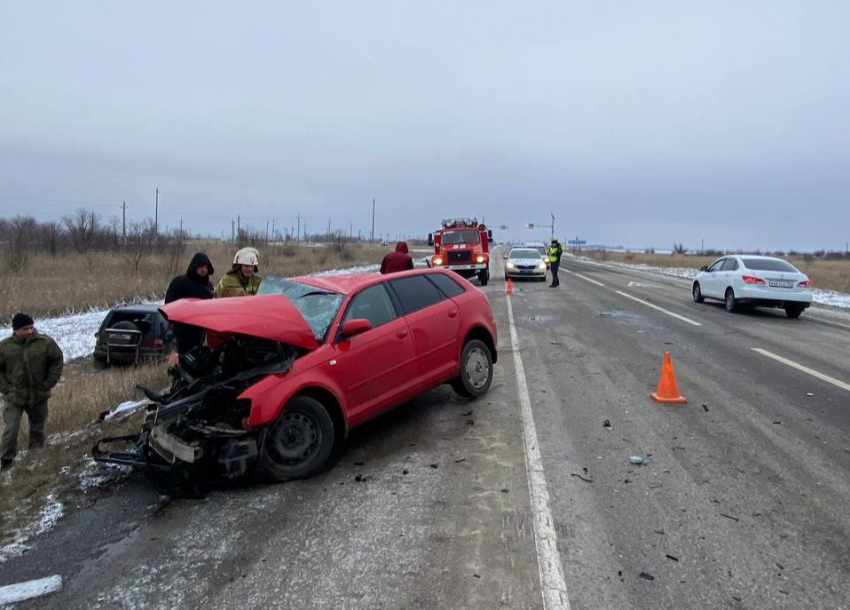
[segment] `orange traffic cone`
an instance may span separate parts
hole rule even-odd
[[[687,402],[687,399],[680,394],[671,358],[670,352],[665,350],[661,374],[656,392],[651,394],[651,398],[659,403],[675,403],[682,404]]]
[[[510,278],[508,278],[507,281],[505,294],[508,296],[512,296],[513,295],[513,291],[512,282]]]

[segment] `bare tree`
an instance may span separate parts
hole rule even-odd
[[[138,275],[141,261],[145,255],[151,253],[156,242],[156,234],[153,220],[149,219],[141,223],[132,223],[128,226],[127,235],[127,243],[124,250],[123,255],[130,265],[133,270],[134,274]]]
[[[15,216],[8,224],[8,242],[6,247],[8,266],[13,273],[20,273],[25,269],[29,260],[29,255],[38,225],[37,221],[31,217]]]
[[[79,253],[85,253],[95,245],[95,237],[99,224],[99,219],[96,213],[80,208],[73,215],[64,218],[64,222],[69,234],[71,244],[75,251]]]

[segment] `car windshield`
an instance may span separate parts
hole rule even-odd
[[[536,250],[532,249],[518,249],[510,252],[509,258],[514,259],[536,259],[541,257],[541,253]]]
[[[460,230],[458,231],[446,231],[442,233],[442,245],[448,245],[463,244],[467,243],[474,244],[479,244],[479,233],[474,230]]]
[[[768,259],[746,258],[741,258],[745,267],[751,270],[762,271],[771,271],[793,273],[798,273],[797,269],[785,261],[778,259]]]
[[[287,296],[303,317],[312,330],[317,341],[323,341],[329,327],[337,313],[344,298],[341,294],[325,290],[306,284],[272,275],[266,275],[263,279],[257,294],[279,294]]]

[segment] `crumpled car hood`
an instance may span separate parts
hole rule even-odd
[[[318,344],[311,329],[300,313],[285,295],[258,295],[257,296],[202,300],[185,299],[173,302],[159,309],[170,322],[182,323],[200,327],[216,332],[246,335],[280,342],[311,350],[316,349]]]

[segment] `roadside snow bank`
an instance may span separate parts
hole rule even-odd
[[[631,269],[688,279],[692,279],[696,277],[698,270],[691,268],[667,267],[655,267],[642,264],[631,264],[607,261],[604,263],[581,257],[580,260],[590,263]],[[820,305],[825,305],[845,309],[850,309],[850,294],[842,293],[834,291],[815,289],[813,291],[813,303]]]
[[[52,493],[45,498],[45,503],[41,509],[38,519],[27,527],[16,532],[13,537],[13,541],[0,549],[0,564],[6,562],[9,558],[22,555],[30,548],[25,544],[31,537],[40,535],[52,529],[64,513],[64,506]]]

